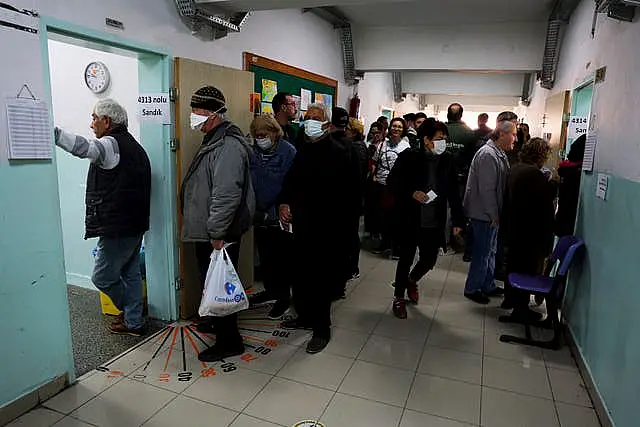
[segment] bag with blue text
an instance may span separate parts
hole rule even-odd
[[[222,249],[213,251],[206,277],[202,300],[198,312],[201,317],[211,316],[222,317],[247,309],[249,305],[247,297],[238,275],[227,253],[226,249]]]

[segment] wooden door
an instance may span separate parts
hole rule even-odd
[[[190,129],[190,98],[197,89],[207,85],[215,86],[223,92],[228,110],[226,115],[248,135],[252,116],[249,99],[254,87],[254,73],[183,58],[175,58],[175,86],[179,92],[176,101],[176,137],[179,142],[177,153],[177,193],[179,197],[183,179],[202,142],[203,134]],[[180,273],[182,284],[180,299],[180,314],[182,318],[190,318],[196,315],[202,293],[202,284],[199,277],[193,244],[180,242]],[[253,283],[253,235],[251,231],[243,237],[240,257],[239,274],[245,287]],[[180,229],[182,225],[180,202],[178,203],[179,209],[178,215]]]

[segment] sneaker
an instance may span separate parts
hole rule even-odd
[[[198,360],[205,362],[217,362],[227,358],[229,358],[243,354],[245,350],[243,342],[238,345],[230,347],[224,347],[220,345],[216,344],[201,352],[198,356]]]
[[[308,342],[306,349],[307,354],[316,354],[320,352],[325,349],[328,344],[330,340],[327,338],[314,337]]]
[[[410,302],[417,305],[419,301],[419,292],[417,284],[410,284],[407,290],[407,292],[408,298]]]
[[[268,304],[276,303],[276,299],[271,297],[265,290],[254,295],[248,296],[250,307],[257,307],[262,306]]]
[[[406,302],[404,299],[395,298],[397,299],[394,299],[392,309],[395,316],[400,319],[406,319],[407,317]]]
[[[391,260],[396,261],[400,260],[400,256],[396,254],[392,254],[391,256]]]
[[[211,320],[199,320],[198,322],[197,320],[195,327],[197,331],[202,333],[207,334],[215,335],[216,333],[215,327]]]
[[[140,337],[144,336],[144,332],[143,328],[134,329],[128,328],[122,323],[114,323],[109,326],[110,332],[114,334],[124,335],[128,335],[136,337]]]
[[[486,294],[487,296],[492,297],[503,296],[504,294],[504,289],[496,286],[495,288]]]
[[[490,301],[489,297],[482,292],[478,291],[479,292],[469,293],[465,293],[464,296],[472,301],[476,302],[476,303],[485,305],[490,303]]]
[[[280,328],[287,330],[295,330],[299,329],[308,330],[312,330],[312,328],[308,325],[307,325],[300,323],[298,318],[294,319],[289,319],[284,321],[280,324]]]
[[[471,255],[465,254],[463,257],[463,262],[468,263],[469,263],[473,260],[472,259]]]
[[[290,302],[287,300],[278,300],[274,305],[268,314],[268,318],[272,320],[280,320],[288,310],[290,306]]]

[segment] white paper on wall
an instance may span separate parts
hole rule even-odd
[[[596,147],[597,139],[597,133],[590,133],[587,137],[585,148],[583,163],[582,170],[590,172],[593,171],[593,167],[595,156]]]
[[[6,109],[8,122],[9,144],[9,159],[14,160],[47,159],[51,159],[53,154],[53,147],[49,122],[49,113],[47,104],[43,101],[34,99],[8,98],[6,102]]]

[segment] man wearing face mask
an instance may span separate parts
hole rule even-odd
[[[313,329],[313,336],[305,349],[311,354],[321,352],[329,342],[331,335],[331,322],[330,315],[332,298],[345,280],[343,262],[347,257],[352,234],[351,208],[359,199],[359,167],[357,157],[353,155],[350,142],[330,133],[329,112],[325,105],[313,104],[309,106],[304,126],[306,142],[299,148],[291,168],[285,179],[281,198],[280,219],[285,223],[291,223],[296,243],[296,264],[299,268],[298,279],[294,282],[293,301],[299,318],[281,323],[284,329]]]
[[[270,302],[275,302],[268,315],[269,319],[280,320],[289,308],[293,273],[293,237],[289,230],[281,226],[279,219],[278,204],[283,182],[296,154],[296,149],[284,139],[284,133],[276,119],[270,115],[265,114],[255,117],[249,130],[255,142],[251,163],[251,171],[256,198],[256,213],[254,217],[256,244],[259,256],[265,291],[249,297],[250,304],[254,306]]]
[[[227,251],[232,262],[237,270],[241,237],[251,226],[255,209],[255,199],[250,170],[251,147],[240,129],[223,115],[227,111],[225,97],[220,90],[212,86],[206,86],[196,91],[191,100],[191,129],[205,134],[202,143],[185,176],[181,191],[181,203],[183,216],[182,241],[194,243],[202,284],[205,279],[213,250],[220,250],[228,244]],[[209,319],[215,328],[216,344],[199,354],[199,360],[206,362],[213,362],[244,353],[244,344],[237,325],[237,314]]]
[[[403,151],[398,157],[387,180],[394,196],[398,215],[403,218],[398,233],[400,240],[400,257],[396,270],[393,312],[396,317],[404,320],[407,316],[405,293],[411,303],[417,304],[419,300],[418,281],[435,266],[440,248],[445,242],[445,230],[447,222],[447,204],[450,205],[454,234],[459,235],[465,220],[456,180],[456,170],[453,156],[446,150],[448,129],[444,123],[427,119],[418,130],[418,138],[422,143],[421,147]],[[411,271],[415,256],[416,249],[419,249],[419,259]]]

